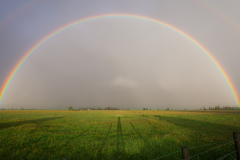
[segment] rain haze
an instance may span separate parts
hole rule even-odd
[[[37,0],[33,1],[25,0],[18,1],[9,0],[0,2],[0,85],[1,91],[8,76],[19,61],[29,50],[45,37],[58,29],[71,23],[95,16],[106,15],[114,15],[107,17],[102,17],[79,23],[65,29],[51,37],[35,50],[20,67],[9,84],[2,98],[1,108],[17,109],[23,108],[50,109],[66,109],[71,106],[75,109],[91,107],[113,107],[135,109],[149,108],[153,110],[170,108],[175,110],[190,109],[199,109],[204,106],[208,108],[218,105],[223,106],[238,106],[237,101],[231,88],[221,70],[207,54],[195,43],[179,32],[156,22],[160,21],[168,24],[192,37],[197,42],[207,49],[225,71],[231,81],[236,92],[240,93],[240,74],[239,69],[240,49],[239,45],[240,39],[240,1],[234,0],[230,1],[220,0],[184,0],[178,1],[174,0],[149,0],[145,1],[139,0],[125,1],[89,0],[85,1],[73,0],[69,1],[61,0]],[[134,15],[137,17],[130,16],[113,16],[117,15]],[[136,18],[141,17],[148,17],[148,19]],[[150,20],[154,18],[155,22]]]

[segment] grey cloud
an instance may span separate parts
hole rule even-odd
[[[48,40],[35,51],[22,66],[10,84],[2,103],[2,107],[55,108],[66,108],[71,105],[76,108],[85,107],[99,107],[114,106],[122,108],[139,109],[147,107],[152,109],[170,107],[174,109],[181,109],[185,108],[196,109],[203,106],[226,105],[235,106],[236,102],[229,87],[221,73],[210,58],[194,43],[177,32],[157,23],[145,20],[127,17],[109,17],[96,19],[75,25],[57,34]],[[186,32],[208,49],[219,62],[230,76],[236,88],[240,93],[240,76],[238,70],[240,66],[238,62],[240,49],[238,43],[240,39],[238,33],[220,17],[210,10],[196,2],[184,0],[185,1],[116,1],[75,1],[71,2],[63,1],[58,1],[58,6],[54,5],[57,1],[49,2],[44,2],[30,9],[1,32],[0,40],[0,82],[3,82],[7,74],[25,52],[42,38],[58,28],[76,20],[94,15],[109,13],[131,13],[154,18],[168,23]],[[228,15],[234,18],[240,13],[235,2],[231,12],[228,2],[211,1],[211,5],[218,7]],[[236,24],[240,24],[237,19]]]

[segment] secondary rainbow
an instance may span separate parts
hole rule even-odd
[[[228,24],[238,32],[239,35],[240,33],[240,25],[229,16],[226,15],[226,14],[216,7],[214,7],[209,1],[205,1],[199,0],[194,2],[198,2],[196,3],[200,4],[200,6],[203,6],[217,15],[222,19],[225,20],[226,24]]]
[[[0,30],[1,30],[15,18],[25,11],[33,6],[39,2],[41,1],[39,0],[34,0],[36,1],[31,1],[27,3],[23,6],[8,16],[0,23]]]
[[[5,93],[14,76],[21,66],[33,52],[37,49],[49,39],[60,32],[68,28],[77,24],[93,20],[102,18],[115,17],[127,17],[141,19],[160,24],[169,28],[177,32],[182,35],[188,39],[201,49],[213,62],[220,71],[225,79],[230,88],[231,91],[238,107],[239,107],[239,97],[237,92],[230,78],[225,71],[218,61],[211,55],[211,53],[198,42],[186,33],[175,27],[171,25],[156,19],[148,17],[138,15],[126,14],[109,14],[105,15],[100,15],[89,17],[75,21],[60,28],[47,35],[47,36],[42,39],[31,48],[24,55],[18,62],[11,71],[6,79],[3,84],[0,91],[0,107]]]

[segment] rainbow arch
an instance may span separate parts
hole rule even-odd
[[[216,7],[215,7],[208,1],[197,0],[194,2],[196,2],[202,6],[203,6],[214,13],[215,14],[217,15],[222,19],[233,28],[238,32],[239,35],[240,32],[240,28],[239,24],[235,21],[229,16],[228,16],[223,12]]]
[[[152,22],[160,24],[173,30],[184,36],[184,37],[188,39],[201,49],[213,62],[220,71],[229,86],[238,107],[239,105],[239,97],[237,91],[234,86],[230,78],[225,71],[218,61],[213,57],[211,53],[196,40],[186,33],[175,27],[171,25],[156,19],[148,17],[138,15],[128,14],[108,14],[104,15],[100,15],[89,17],[75,21],[62,27],[61,27],[47,35],[27,51],[14,67],[9,74],[1,87],[0,92],[0,107],[2,102],[2,101],[8,87],[14,77],[14,76],[20,68],[22,64],[26,61],[29,56],[43,44],[49,39],[60,32],[68,28],[77,24],[97,19],[111,17],[128,17],[146,20]]]
[[[23,6],[21,7],[17,10],[11,14],[6,17],[1,23],[0,21],[0,31],[15,18],[25,11],[33,6],[39,2],[41,1],[39,0],[34,0],[36,1],[31,1],[27,3]]]

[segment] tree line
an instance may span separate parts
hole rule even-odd
[[[239,110],[239,107],[234,107],[226,106],[220,107],[219,105],[214,107],[210,107],[207,109],[207,108],[203,106],[203,108],[200,108],[200,110]]]
[[[97,108],[91,107],[85,107],[84,109],[84,107],[77,109],[73,109],[72,105],[71,107],[68,108],[68,110],[129,110],[129,108],[125,108],[127,109],[123,108],[121,109],[117,107],[109,107],[109,106],[104,108],[98,107]]]

